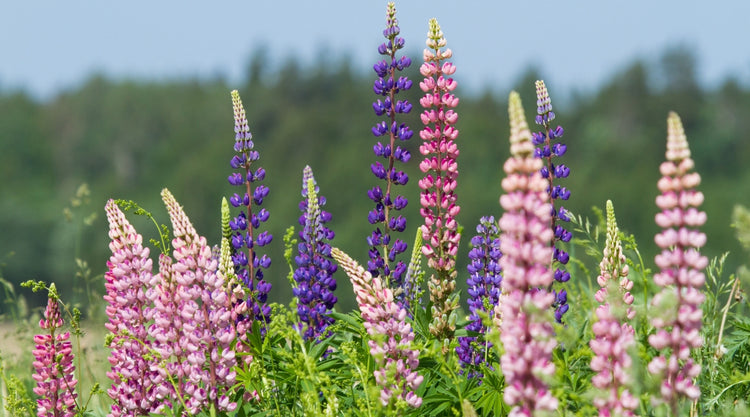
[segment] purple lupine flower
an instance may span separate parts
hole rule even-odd
[[[172,277],[176,285],[175,295],[179,301],[177,306],[182,322],[182,331],[179,335],[177,347],[188,354],[181,367],[185,377],[179,381],[188,411],[193,414],[211,408],[215,410],[233,411],[238,405],[230,400],[230,390],[236,379],[236,373],[232,368],[236,365],[235,354],[231,347],[236,332],[231,318],[231,300],[224,276],[218,270],[218,259],[212,255],[212,248],[207,245],[205,237],[198,234],[181,207],[168,190],[164,189],[161,194],[172,222],[174,238],[172,242],[175,262],[171,269]],[[225,243],[225,256],[229,249]]]
[[[544,131],[532,133],[532,143],[536,145],[535,156],[543,160],[544,164],[541,170],[542,176],[548,180],[548,185],[547,189],[552,205],[551,211],[552,215],[551,222],[554,233],[553,246],[558,242],[569,242],[572,237],[572,233],[565,229],[561,223],[570,221],[568,213],[562,205],[556,206],[556,202],[569,199],[571,192],[559,184],[557,180],[569,177],[569,169],[566,165],[554,162],[553,159],[564,155],[566,151],[566,145],[559,142],[564,132],[561,126],[552,127],[551,123],[555,118],[555,114],[552,110],[551,100],[544,82],[539,79],[536,83],[537,105],[537,115],[534,122],[542,127]],[[564,269],[569,259],[568,253],[558,245],[554,247],[552,259],[557,266],[553,276],[556,282],[563,283],[570,279],[570,274]],[[555,291],[555,301],[552,305],[555,309],[555,319],[558,323],[562,323],[562,318],[569,308],[566,290]]]
[[[414,336],[411,326],[406,320],[407,310],[396,301],[392,290],[385,286],[381,277],[374,277],[338,248],[332,248],[331,254],[344,270],[351,281],[364,324],[369,336],[368,345],[376,364],[374,375],[377,383],[381,388],[380,395],[381,402],[385,407],[397,406],[401,400],[412,407],[419,407],[423,399],[415,394],[424,378],[416,372],[419,363],[419,351],[412,348]]]
[[[56,333],[63,325],[55,284],[50,284],[48,302],[44,314],[44,318],[40,320],[39,327],[47,333],[34,336],[35,349],[33,350],[34,360],[33,364],[35,372],[32,376],[36,383],[33,392],[40,397],[37,401],[37,417],[71,417],[76,415],[77,401],[74,357],[70,340],[70,332]]]
[[[413,133],[406,124],[397,122],[397,114],[405,114],[410,112],[412,105],[405,99],[397,99],[397,94],[410,88],[412,84],[408,77],[396,75],[411,65],[411,61],[407,56],[397,57],[397,52],[404,47],[404,39],[398,36],[400,32],[394,3],[387,4],[386,28],[383,32],[386,41],[378,47],[378,52],[386,58],[376,63],[373,68],[378,77],[374,83],[373,89],[376,94],[383,97],[373,102],[373,110],[377,116],[383,116],[387,119],[379,122],[371,129],[375,137],[385,136],[387,140],[385,144],[379,141],[373,148],[376,157],[383,158],[386,162],[377,161],[370,166],[373,173],[379,180],[385,181],[385,186],[376,185],[367,192],[368,196],[375,204],[375,208],[368,213],[368,222],[376,227],[367,239],[369,259],[367,269],[375,276],[382,276],[387,287],[396,289],[397,298],[402,301],[405,296],[403,292],[403,277],[407,267],[406,263],[396,258],[408,249],[406,243],[400,238],[392,236],[392,232],[402,232],[406,226],[406,218],[397,213],[407,205],[407,199],[395,192],[394,187],[398,185],[405,185],[408,180],[407,174],[396,168],[396,160],[406,164],[410,159],[410,152],[397,144],[396,140],[405,141],[411,138]]]
[[[230,185],[242,187],[242,191],[233,195],[229,201],[236,208],[241,208],[238,215],[228,223],[233,233],[231,241],[233,249],[232,256],[236,276],[246,285],[248,293],[248,313],[252,317],[245,317],[246,320],[261,319],[263,332],[270,318],[270,308],[266,303],[271,284],[264,279],[264,270],[270,266],[271,260],[266,254],[260,255],[256,249],[271,243],[272,235],[266,231],[259,232],[260,225],[269,218],[269,212],[264,208],[259,208],[270,191],[267,187],[258,183],[265,178],[265,170],[253,163],[259,159],[259,153],[255,150],[243,105],[238,92],[235,90],[231,92],[236,132],[234,149],[236,153],[229,163],[235,171],[228,178]]]
[[[501,293],[502,270],[498,261],[501,257],[499,231],[493,216],[480,218],[480,223],[476,229],[478,234],[472,238],[469,254],[470,261],[467,268],[470,275],[467,281],[469,300],[470,322],[465,326],[466,330],[479,333],[482,337],[472,336],[459,337],[459,345],[455,348],[463,368],[469,368],[485,363],[485,358],[492,343],[483,339],[488,330],[479,314],[481,312],[487,315],[494,320],[495,308],[498,304]],[[482,378],[482,373],[470,369],[467,376]]]
[[[459,132],[454,126],[458,117],[454,109],[459,100],[452,93],[457,84],[450,76],[455,72],[455,65],[444,61],[452,57],[452,50],[445,48],[446,42],[437,20],[430,19],[427,43],[428,48],[424,50],[424,61],[419,72],[425,77],[419,86],[425,94],[419,101],[424,109],[420,117],[425,126],[419,133],[423,142],[419,150],[426,158],[418,165],[425,176],[418,182],[421,189],[420,200],[422,207],[420,211],[425,223],[421,226],[423,241],[422,251],[428,261],[428,265],[436,271],[428,283],[432,304],[432,322],[429,327],[432,334],[441,338],[449,338],[455,329],[455,310],[458,306],[458,298],[455,292],[455,259],[460,239],[456,217],[460,211],[454,191],[457,185],[458,167],[456,159],[459,153],[455,141]]]
[[[103,298],[109,303],[105,309],[110,321],[104,325],[114,336],[109,344],[111,351],[109,361],[112,367],[107,376],[114,382],[107,392],[114,402],[109,416],[134,416],[160,412],[165,404],[157,398],[161,384],[168,384],[159,370],[159,363],[151,354],[152,343],[148,336],[147,324],[152,318],[151,302],[146,295],[147,289],[158,285],[158,277],[152,273],[152,262],[149,256],[149,249],[143,246],[142,237],[127,220],[113,199],[109,200],[105,207],[110,228],[109,235],[111,240],[109,245],[112,255],[107,263],[108,270],[105,274],[105,283],[106,293]]]
[[[616,223],[612,202],[608,200],[606,208],[607,214],[607,238],[603,256],[600,266],[600,274],[597,280],[601,287],[594,296],[600,304],[596,311],[598,321],[593,324],[592,329],[595,337],[589,343],[594,355],[589,366],[597,373],[592,379],[592,385],[600,390],[596,395],[592,403],[599,409],[599,417],[611,417],[615,416],[626,417],[634,415],[633,411],[638,407],[638,400],[627,387],[633,382],[628,370],[633,366],[628,350],[635,346],[634,329],[626,322],[634,317],[635,312],[632,308],[633,298],[629,291],[634,283],[628,279],[628,268],[619,237],[619,230]]]
[[[314,340],[326,336],[326,328],[335,321],[329,315],[338,299],[334,294],[336,287],[336,282],[333,276],[338,266],[333,262],[330,254],[331,248],[329,243],[334,237],[334,233],[324,225],[330,220],[331,214],[320,209],[325,204],[326,200],[324,196],[318,196],[318,189],[310,166],[305,166],[303,173],[302,200],[298,206],[303,213],[298,220],[303,229],[299,233],[300,241],[295,261],[298,267],[294,272],[293,277],[297,284],[293,291],[299,302],[297,308],[300,323],[300,327],[306,340]]]
[[[559,402],[551,393],[545,380],[553,375],[555,370],[552,360],[552,351],[556,344],[552,324],[549,318],[550,308],[555,300],[555,294],[546,290],[553,283],[553,275],[549,268],[553,249],[551,243],[554,236],[552,229],[549,196],[546,192],[548,182],[541,174],[542,160],[534,157],[530,131],[526,122],[519,95],[512,91],[509,101],[510,127],[510,148],[511,156],[503,166],[507,176],[501,183],[505,193],[500,198],[500,203],[505,211],[498,224],[502,232],[500,248],[503,254],[499,261],[503,272],[502,288],[504,296],[499,306],[502,317],[500,338],[504,348],[501,364],[506,384],[503,400],[512,407],[509,416],[531,416],[539,410],[555,411]]]
[[[238,279],[234,271],[236,270],[232,257],[234,246],[230,240],[235,236],[230,226],[230,210],[228,200],[223,197],[221,208],[222,239],[219,256],[219,272],[224,277],[226,290],[230,300],[228,305],[231,306],[230,313],[230,320],[235,330],[236,342],[233,349],[237,353],[239,364],[244,371],[254,361],[247,335],[252,331],[252,321],[248,314],[249,306],[252,302],[246,295],[246,285]],[[257,391],[252,392],[246,392],[247,400],[259,398]]]
[[[705,297],[700,288],[705,284],[705,275],[701,271],[707,267],[708,259],[698,251],[706,243],[706,235],[697,229],[706,222],[706,213],[698,210],[704,199],[703,194],[695,189],[700,183],[700,175],[693,171],[694,165],[680,118],[675,112],[669,112],[666,160],[660,167],[662,177],[657,183],[661,193],[656,199],[656,203],[661,212],[656,215],[656,223],[664,230],[655,236],[656,243],[663,251],[655,257],[655,262],[661,271],[654,275],[654,282],[663,289],[653,297],[654,310],[662,313],[651,320],[657,332],[649,337],[649,343],[661,353],[649,363],[648,368],[651,373],[662,377],[661,398],[656,401],[668,403],[672,409],[673,415],[677,415],[680,396],[696,401],[700,395],[699,387],[695,385],[694,379],[699,375],[701,368],[690,356],[691,350],[699,348],[704,344],[700,333],[702,314],[700,306]]]

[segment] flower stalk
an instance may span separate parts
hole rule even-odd
[[[500,248],[503,254],[501,258],[503,299],[500,305],[501,317],[501,341],[505,350],[500,361],[506,384],[504,400],[512,407],[509,416],[530,416],[542,410],[553,411],[557,409],[558,401],[551,393],[546,380],[554,376],[555,369],[552,359],[552,351],[556,345],[549,309],[555,300],[555,295],[546,289],[553,283],[553,275],[549,267],[553,249],[551,244],[553,237],[547,180],[541,174],[542,160],[534,157],[530,131],[526,122],[520,98],[516,92],[512,92],[509,101],[510,129],[510,158],[504,163],[504,170],[507,176],[502,181],[502,187],[505,192],[500,198],[500,204],[505,211],[499,221],[499,227],[502,232]]]
[[[418,165],[424,176],[419,182],[421,207],[420,211],[425,223],[421,226],[423,241],[422,252],[427,259],[428,266],[435,271],[427,283],[432,304],[432,320],[429,331],[438,338],[448,340],[455,330],[456,316],[455,311],[458,307],[458,296],[455,292],[455,260],[461,235],[458,231],[458,224],[456,218],[460,211],[455,192],[458,174],[457,158],[459,151],[455,141],[459,133],[455,126],[459,115],[453,110],[460,100],[452,94],[458,83],[451,77],[456,69],[454,64],[445,60],[452,58],[452,51],[445,47],[447,43],[437,20],[430,19],[427,43],[428,48],[424,50],[424,61],[419,72],[425,77],[419,86],[425,94],[419,101],[424,110],[420,116],[425,127],[419,133],[423,142],[420,147],[420,153],[426,158]]]

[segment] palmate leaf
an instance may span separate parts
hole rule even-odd
[[[486,371],[481,385],[477,385],[471,388],[468,393],[468,397],[473,404],[479,415],[506,416],[510,409],[505,403],[503,399],[504,386],[505,382],[500,372],[496,371]]]

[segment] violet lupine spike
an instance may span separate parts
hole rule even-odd
[[[43,317],[38,324],[45,333],[34,336],[35,349],[33,350],[34,360],[33,364],[35,372],[31,377],[37,382],[33,392],[40,397],[37,401],[37,417],[73,417],[76,413],[78,396],[76,392],[77,381],[75,375],[74,356],[72,352],[72,344],[70,340],[70,332],[59,333],[57,332],[64,324],[61,314],[55,284],[50,284],[48,302]]]
[[[551,101],[544,81],[540,80],[536,82],[537,106],[537,115],[534,122],[542,127],[543,131],[532,133],[532,143],[536,145],[535,156],[543,160],[544,164],[541,170],[542,176],[548,180],[547,192],[549,193],[552,206],[552,228],[554,232],[553,246],[554,250],[552,260],[556,267],[553,277],[556,282],[563,283],[570,279],[570,274],[564,269],[570,257],[565,250],[558,246],[554,246],[558,242],[569,242],[572,237],[572,233],[565,229],[561,223],[569,222],[570,218],[563,206],[556,207],[556,202],[560,200],[568,201],[570,194],[569,190],[558,183],[560,179],[568,178],[570,171],[565,164],[553,162],[553,158],[559,158],[565,154],[567,146],[559,141],[564,132],[561,126],[553,128],[551,123],[555,118],[555,114],[552,110]],[[562,323],[562,318],[569,308],[566,290],[555,291],[556,298],[553,304],[555,311],[555,319],[558,323]]]
[[[303,333],[303,337],[307,340],[318,340],[327,335],[327,327],[334,322],[333,318],[329,315],[337,301],[334,292],[336,288],[336,282],[333,276],[337,268],[330,255],[331,247],[329,242],[335,237],[334,233],[324,225],[332,218],[328,212],[321,210],[326,201],[325,197],[318,195],[318,189],[310,167],[306,166],[303,171],[303,186],[302,193],[303,199],[298,206],[303,213],[298,220],[303,229],[299,233],[298,253],[294,260],[298,266],[292,275],[297,285],[293,290],[294,295],[298,298],[297,310],[300,321],[299,328]]]
[[[458,167],[456,159],[460,153],[455,142],[459,132],[454,126],[459,116],[454,110],[460,100],[451,93],[458,83],[450,77],[455,71],[455,64],[445,61],[453,56],[451,50],[445,47],[446,40],[436,19],[430,19],[427,43],[428,49],[424,50],[424,61],[419,72],[425,77],[419,86],[425,94],[419,101],[424,109],[420,117],[425,126],[420,132],[422,143],[420,153],[426,157],[418,166],[425,175],[419,182],[421,207],[420,212],[425,221],[421,227],[423,238],[422,252],[426,257],[429,265],[435,272],[428,281],[433,319],[429,329],[436,337],[446,339],[451,337],[455,329],[456,311],[458,304],[458,295],[455,291],[455,260],[460,239],[456,217],[460,211],[454,191],[457,183]]]
[[[488,330],[479,314],[481,312],[489,316],[494,322],[495,308],[498,304],[501,293],[502,271],[498,261],[501,257],[499,232],[494,216],[480,218],[480,223],[476,229],[478,234],[472,238],[471,243],[472,248],[469,252],[470,263],[467,267],[470,275],[467,281],[469,299],[470,323],[466,325],[466,330],[479,333],[482,337],[470,336],[460,337],[456,351],[463,368],[470,368],[467,377],[483,377],[482,373],[471,369],[485,362],[488,349],[492,347],[492,343],[483,339]]]
[[[702,315],[700,304],[706,299],[700,288],[706,283],[703,271],[708,265],[708,259],[699,253],[699,249],[705,245],[706,235],[697,229],[706,222],[706,213],[698,209],[705,197],[696,188],[700,183],[700,175],[693,171],[694,165],[680,118],[675,112],[669,112],[666,159],[659,168],[662,176],[657,185],[661,193],[655,200],[660,211],[655,218],[656,224],[664,230],[655,236],[656,243],[663,251],[654,258],[659,271],[653,281],[663,289],[653,297],[652,303],[656,307],[650,311],[662,311],[661,315],[651,320],[657,331],[649,337],[650,345],[660,351],[660,355],[654,358],[648,365],[649,372],[662,378],[660,400],[670,405],[673,415],[677,415],[680,397],[694,400],[700,397],[700,390],[693,380],[699,375],[701,368],[690,356],[691,350],[700,348],[704,343],[700,334]]]
[[[555,369],[552,359],[552,351],[556,345],[550,309],[555,300],[555,295],[547,290],[553,281],[553,274],[549,267],[553,249],[551,244],[554,234],[551,228],[551,218],[549,196],[546,191],[548,182],[541,175],[542,160],[534,157],[530,131],[526,122],[519,95],[512,91],[509,101],[511,155],[504,165],[506,176],[502,181],[502,187],[505,192],[500,198],[500,203],[505,211],[498,223],[502,232],[500,248],[503,254],[499,261],[503,271],[501,311],[502,317],[500,338],[504,348],[501,364],[506,383],[504,401],[511,406],[510,416],[530,416],[541,410],[552,411],[557,409],[558,401],[551,393],[546,381],[554,375]]]
[[[186,214],[170,192],[165,188],[161,194],[172,224],[174,237],[172,242],[175,262],[172,266],[172,272],[176,287],[177,307],[183,322],[183,332],[179,335],[178,347],[187,352],[186,361],[182,364],[186,378],[180,381],[187,410],[193,414],[210,409],[232,412],[238,405],[230,399],[230,390],[237,378],[233,368],[236,364],[235,353],[230,347],[235,335],[231,314],[232,307],[229,292],[225,285],[225,277],[218,270],[219,260],[212,255],[212,250],[205,238],[197,233]]]
[[[160,386],[168,383],[160,372],[158,359],[151,356],[152,346],[146,325],[151,321],[154,313],[146,293],[148,289],[157,286],[159,279],[157,275],[153,274],[149,248],[143,246],[143,238],[128,221],[113,199],[109,200],[105,208],[109,225],[110,248],[112,255],[107,263],[108,270],[105,274],[105,285],[106,293],[103,298],[108,304],[105,310],[110,320],[104,325],[114,336],[109,345],[111,352],[109,360],[112,366],[107,375],[113,382],[107,392],[114,402],[109,416],[134,416],[160,412],[165,404],[157,397],[163,390]]]
[[[232,98],[236,133],[234,149],[237,154],[231,158],[230,165],[235,171],[228,178],[230,184],[242,188],[241,193],[235,193],[229,200],[233,207],[240,208],[238,215],[230,221],[229,225],[233,233],[231,240],[233,248],[232,260],[235,266],[235,274],[247,286],[248,298],[248,308],[252,315],[246,320],[261,319],[263,333],[270,318],[270,308],[266,303],[271,284],[264,279],[264,270],[270,266],[271,260],[268,255],[258,253],[257,249],[271,243],[273,236],[267,231],[257,232],[261,224],[269,219],[269,212],[264,208],[259,209],[269,192],[268,186],[257,184],[264,179],[266,174],[264,169],[253,165],[260,157],[258,151],[254,150],[254,145],[243,105],[238,92],[234,89],[231,93]]]
[[[378,62],[373,67],[378,77],[374,83],[373,89],[375,94],[384,97],[373,102],[373,110],[377,116],[383,116],[387,119],[379,122],[371,129],[375,137],[386,137],[386,143],[378,142],[373,149],[376,157],[384,159],[385,165],[379,161],[372,164],[371,169],[374,175],[385,183],[384,187],[377,185],[367,192],[369,199],[375,203],[375,208],[368,213],[368,222],[375,226],[375,230],[367,237],[369,260],[366,268],[375,276],[382,276],[386,285],[394,289],[399,300],[404,300],[403,280],[407,265],[403,260],[397,260],[400,255],[406,251],[407,245],[402,239],[393,235],[394,232],[403,232],[406,227],[406,218],[398,213],[407,206],[407,198],[397,194],[395,187],[405,185],[408,181],[407,174],[396,167],[397,162],[405,163],[410,160],[410,152],[399,145],[395,140],[404,141],[409,140],[414,134],[407,124],[397,121],[397,114],[408,114],[413,106],[405,99],[398,99],[396,94],[411,88],[412,81],[405,77],[397,74],[411,65],[411,61],[407,56],[396,57],[397,52],[404,47],[404,39],[398,36],[400,32],[394,2],[387,4],[386,29],[382,32],[387,41],[378,47],[378,52],[386,58]]]
[[[401,402],[417,409],[421,404],[423,399],[415,394],[424,378],[416,372],[419,362],[419,351],[412,348],[414,333],[410,324],[406,321],[407,313],[405,308],[395,301],[393,291],[385,285],[381,277],[374,277],[346,254],[337,248],[332,248],[331,253],[333,257],[345,271],[352,284],[364,323],[369,336],[368,344],[371,354],[375,360],[377,369],[374,373],[376,383],[381,387],[380,398],[383,407],[398,407]]]
[[[591,326],[595,337],[589,343],[594,355],[589,366],[597,373],[592,378],[592,385],[600,390],[596,393],[593,403],[599,410],[599,417],[628,417],[634,415],[634,411],[639,405],[638,398],[633,395],[628,388],[633,381],[629,371],[633,365],[628,351],[635,346],[634,330],[627,321],[634,317],[635,312],[632,308],[633,297],[629,292],[634,283],[628,279],[628,267],[622,248],[612,202],[608,200],[606,208],[607,216],[607,238],[602,260],[600,264],[600,274],[597,280],[601,287],[594,297],[601,303],[596,311],[598,321]]]
[[[250,350],[248,336],[252,329],[252,319],[248,314],[248,300],[245,290],[245,284],[239,280],[235,273],[235,267],[232,257],[233,247],[231,243],[233,232],[229,225],[231,216],[228,202],[226,198],[222,198],[221,211],[222,237],[219,258],[219,271],[225,278],[225,285],[230,298],[231,312],[231,321],[234,327],[236,339],[235,350],[242,362],[240,365],[245,369],[253,360]]]

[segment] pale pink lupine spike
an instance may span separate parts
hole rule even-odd
[[[170,192],[165,188],[161,194],[172,222],[174,238],[172,243],[175,262],[170,269],[175,285],[174,298],[184,329],[178,329],[177,342],[174,346],[174,350],[188,352],[185,360],[181,362],[185,377],[179,383],[178,389],[185,395],[184,400],[189,412],[196,413],[211,406],[224,411],[233,411],[237,404],[228,400],[229,391],[235,382],[236,373],[232,370],[236,363],[235,355],[230,346],[235,336],[235,328],[232,321],[233,292],[225,282],[232,278],[218,271],[220,259],[226,264],[227,248],[225,243],[224,256],[218,259],[214,256],[204,237],[199,235],[182,208]]]
[[[593,324],[592,329],[595,337],[589,343],[594,354],[590,366],[597,374],[592,377],[592,385],[600,390],[595,395],[594,404],[600,411],[600,417],[610,416],[614,410],[622,417],[634,416],[633,410],[638,406],[637,398],[631,394],[629,389],[632,379],[628,371],[632,366],[632,360],[628,351],[635,345],[634,330],[626,321],[634,317],[635,312],[630,305],[634,301],[629,291],[633,284],[628,278],[628,268],[622,248],[612,202],[608,200],[606,205],[607,221],[607,235],[603,258],[600,264],[600,274],[597,280],[601,287],[595,297],[601,303],[596,311],[597,321]]]
[[[703,225],[706,219],[705,213],[698,210],[698,206],[703,203],[703,195],[694,188],[700,184],[700,175],[692,171],[694,167],[685,133],[679,115],[670,111],[667,122],[667,140],[666,161],[659,167],[662,177],[656,184],[661,193],[656,200],[657,207],[662,211],[655,216],[656,223],[664,230],[655,236],[655,241],[663,251],[654,258],[659,270],[654,276],[654,282],[663,289],[653,297],[652,304],[656,307],[651,311],[663,311],[663,316],[651,318],[656,330],[649,338],[650,345],[661,352],[648,365],[648,370],[662,380],[660,395],[654,398],[656,403],[668,403],[674,415],[678,414],[681,397],[696,401],[700,394],[694,380],[702,368],[689,357],[690,351],[701,347],[703,343],[700,333],[702,316],[700,305],[705,297],[700,290],[706,280],[702,270],[707,264],[707,259],[699,253],[699,248],[705,244],[706,236],[696,228]]]
[[[506,382],[504,400],[512,407],[510,415],[532,415],[541,410],[553,411],[557,409],[558,401],[551,393],[547,381],[554,375],[555,369],[552,360],[552,351],[556,345],[552,323],[552,312],[550,308],[556,296],[547,290],[553,282],[553,276],[549,266],[552,255],[551,207],[546,189],[547,183],[540,173],[542,161],[533,157],[533,145],[518,94],[513,92],[509,101],[511,156],[504,165],[507,176],[501,183],[505,192],[500,198],[500,203],[505,211],[498,223],[502,233],[500,249],[503,254],[499,261],[504,274],[502,285],[504,295],[499,312],[502,319],[500,324],[501,340],[504,350],[501,360],[501,366]]]
[[[143,238],[128,221],[113,199],[109,200],[105,207],[109,224],[110,246],[112,255],[107,263],[108,270],[105,274],[105,285],[106,293],[103,298],[109,303],[105,309],[110,321],[104,325],[114,336],[109,346],[111,350],[109,360],[113,367],[106,375],[114,382],[108,391],[109,396],[114,400],[111,416],[139,414],[147,414],[161,411],[163,404],[156,395],[160,384],[169,383],[160,378],[158,360],[149,354],[152,343],[148,336],[147,324],[150,319],[151,300],[146,296],[148,289],[156,285],[158,278],[153,273],[149,249],[143,246]]]
[[[331,255],[346,273],[353,287],[364,324],[370,338],[368,345],[377,365],[374,374],[375,381],[381,388],[380,397],[381,403],[385,408],[393,404],[397,398],[416,408],[421,405],[423,399],[415,394],[423,380],[423,376],[418,374],[416,370],[419,364],[419,351],[412,348],[414,333],[409,323],[406,322],[406,310],[394,300],[392,289],[384,286],[380,277],[374,277],[344,252],[337,248],[331,248]]]

